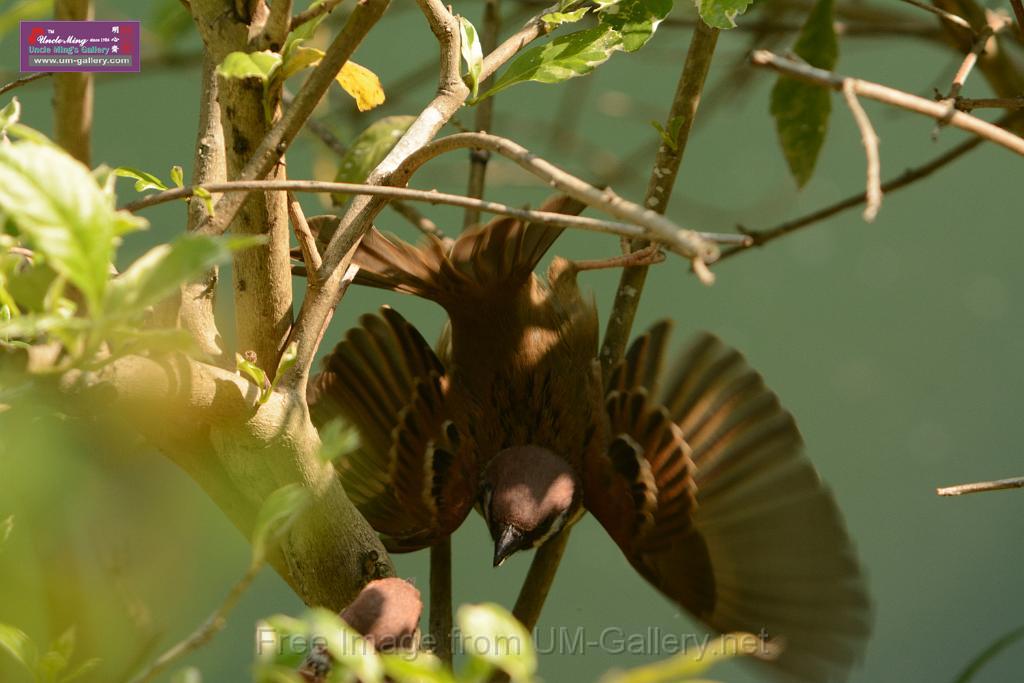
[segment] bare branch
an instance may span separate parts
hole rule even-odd
[[[484,19],[479,42],[485,55],[493,51],[497,44],[501,23],[500,0],[485,0]],[[467,196],[477,198],[483,197],[485,187],[487,166],[490,156],[488,152],[470,151],[470,167]],[[475,112],[474,127],[477,132],[491,131],[492,127],[494,105],[496,98],[492,96],[477,104]],[[480,222],[480,215],[478,211],[470,209],[465,212],[463,228],[468,228]]]
[[[53,75],[51,72],[39,72],[14,80],[0,87],[0,95],[6,94],[8,92],[32,82]]]
[[[91,167],[91,145],[94,93],[94,82],[92,73],[67,72],[54,74],[54,135],[56,142],[75,158]],[[54,15],[56,20],[87,20],[93,18],[93,0],[56,0],[54,7]]]
[[[1024,109],[1024,95],[1010,98],[971,98],[957,97],[955,103],[955,107],[961,111],[969,112],[974,109],[987,108],[1010,109]]]
[[[293,229],[300,247],[310,283],[315,284],[317,274],[322,264],[322,260],[318,250],[314,236],[311,231],[300,204],[292,192],[288,192],[288,201],[289,213]]]
[[[528,631],[532,631],[538,622],[544,603],[552,585],[570,536],[571,528],[566,528],[547,541],[536,550],[521,591],[513,608],[513,615],[525,626]]]
[[[289,29],[293,31],[302,25],[323,15],[331,13],[344,0],[324,0],[324,2],[304,10],[293,17]]]
[[[928,4],[922,0],[903,0],[901,1],[936,15],[949,22],[967,29],[973,31],[973,28],[968,21],[961,17],[947,11]]]
[[[678,131],[671,143],[663,140],[658,148],[648,184],[645,204],[661,215],[667,208],[695,118],[716,45],[719,31],[700,22],[695,28],[670,109],[666,119],[665,130],[674,130],[673,121],[678,123]],[[629,338],[647,273],[646,266],[623,269],[615,296],[612,313],[609,317],[600,354],[602,370],[606,376],[623,353]],[[701,268],[703,261],[694,260],[695,270],[707,280],[710,273]],[[645,247],[647,242],[637,241],[629,246],[635,250]]]
[[[758,50],[753,53],[751,58],[753,65],[769,68],[785,75],[817,85],[841,91],[847,79],[852,81],[852,89],[859,96],[872,99],[930,117],[938,121],[943,121],[1002,146],[1018,154],[1024,155],[1024,139],[1004,129],[963,112],[955,111],[951,113],[946,105],[919,97],[896,89],[860,79],[849,78],[796,61],[778,56],[768,51]]]
[[[882,197],[880,178],[879,140],[867,114],[859,102],[852,86],[852,81],[847,80],[843,88],[843,93],[860,131],[867,161],[866,205],[863,215],[864,220],[870,223],[874,221],[880,208]]]
[[[940,496],[957,496],[972,493],[1011,489],[1024,488],[1024,477],[1006,479],[965,484],[936,488],[936,493]]]

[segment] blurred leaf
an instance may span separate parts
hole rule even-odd
[[[21,110],[21,106],[17,97],[13,97],[11,101],[0,110],[0,139],[2,139],[9,125],[17,123],[20,118]]]
[[[294,520],[304,509],[310,500],[309,491],[298,484],[289,484],[278,489],[269,495],[262,505],[256,520],[252,537],[252,565],[256,566],[265,560],[267,548],[279,534],[286,530]]]
[[[73,625],[65,631],[57,640],[52,643],[50,649],[61,656],[65,662],[69,662],[72,658],[74,653],[77,639],[76,629]]]
[[[179,165],[173,165],[170,171],[170,175],[172,182],[177,187],[181,189],[184,185],[183,168]]]
[[[456,616],[463,642],[470,657],[487,663],[507,673],[514,683],[524,683],[532,680],[537,668],[537,660],[531,635],[507,610],[497,604],[488,603],[476,605],[465,605],[459,608]]]
[[[282,63],[282,55],[266,50],[252,53],[234,52],[227,55],[223,61],[217,68],[217,74],[225,78],[259,78],[266,84]]]
[[[9,275],[7,281],[7,289],[22,312],[30,312],[41,313],[45,311],[45,304],[47,296],[57,277],[57,273],[45,263],[35,263],[31,265],[19,268]]]
[[[478,33],[473,24],[466,17],[459,16],[462,59],[467,63],[467,75],[470,80],[471,96],[474,100],[478,94],[479,82],[483,64],[483,53]]]
[[[83,662],[66,674],[60,677],[59,683],[70,683],[91,672],[102,662],[99,658],[92,658]]]
[[[704,673],[716,663],[739,656],[756,654],[764,646],[764,641],[754,634],[737,632],[723,635],[702,647],[697,648],[693,651],[686,651],[662,661],[623,672],[612,672],[602,677],[600,683],[672,683],[689,680]]]
[[[583,18],[589,10],[588,6],[567,12],[560,11],[552,12],[542,15],[541,19],[547,26],[549,30],[567,23],[574,23]]]
[[[358,429],[353,425],[340,418],[335,418],[319,430],[321,444],[319,455],[323,461],[328,462],[352,453],[359,448],[361,441]]]
[[[119,167],[112,170],[115,176],[136,179],[135,188],[136,192],[141,192],[149,190],[156,190],[163,191],[169,189],[164,182],[154,175],[142,170],[128,167]]]
[[[38,657],[37,649],[31,639],[21,630],[9,625],[0,623],[0,648],[6,651],[30,673],[35,674]]]
[[[46,145],[21,141],[14,144],[0,146],[0,214],[6,215],[29,241],[34,251],[44,257],[49,265],[64,276],[82,292],[92,312],[98,311],[108,282],[110,265],[120,233],[146,225],[146,221],[115,209],[112,198],[106,194],[86,167],[62,151]]]
[[[164,355],[174,353],[181,353],[194,357],[201,357],[202,353],[193,337],[187,330],[176,328],[153,329],[140,327],[136,325],[125,325],[106,328],[104,336],[112,348],[110,360],[129,354]]]
[[[999,638],[977,655],[957,677],[953,683],[969,683],[985,665],[1005,649],[1019,640],[1024,639],[1024,625],[1012,630]]]
[[[179,286],[205,273],[210,267],[228,259],[236,242],[216,237],[192,234],[181,235],[174,243],[158,245],[140,257],[110,283],[109,292],[104,305],[107,316],[127,317],[138,313],[148,307],[158,303],[177,291]]]
[[[695,0],[700,16],[708,26],[723,29],[730,29],[736,27],[735,18],[745,12],[754,0]]]
[[[8,7],[0,13],[0,42],[5,34],[14,28],[22,21],[51,16],[53,9],[53,0],[22,0]]]
[[[665,19],[673,7],[673,0],[616,0],[612,2],[599,2],[599,24],[613,29],[619,34],[621,41],[621,49],[627,52],[633,52],[644,46],[653,35],[661,21]]]
[[[14,515],[8,515],[0,524],[0,547],[7,542],[13,532],[14,524]]]
[[[826,136],[831,108],[831,90],[780,75],[771,93],[771,110],[785,157],[798,186],[803,187],[811,177]],[[795,54],[812,66],[832,71],[837,61],[838,49],[833,20],[834,0],[817,0],[802,28],[794,49]]]
[[[152,12],[152,19],[146,23],[147,28],[152,31],[165,46],[170,46],[184,35],[188,34],[193,25],[193,21],[189,12],[180,0],[160,0]]]
[[[306,620],[310,627],[310,636],[323,638],[326,642],[327,649],[334,661],[334,670],[351,671],[361,683],[382,683],[384,676],[383,665],[373,646],[347,625],[337,614],[322,608],[310,609]]]
[[[174,673],[171,678],[171,683],[202,683],[202,676],[200,670],[195,667],[187,667]]]
[[[383,654],[380,658],[383,665],[384,671],[388,678],[401,683],[454,683],[455,679],[451,673],[440,659],[431,653],[423,651],[417,651],[411,655],[406,653],[398,654]]]
[[[402,136],[415,120],[414,116],[390,116],[373,123],[356,138],[341,161],[335,182],[358,183],[364,182],[369,174],[387,155]],[[336,205],[341,205],[347,202],[350,196],[346,194],[335,194],[331,196]]]
[[[357,109],[361,112],[371,110],[385,101],[385,94],[380,81],[376,74],[367,68],[349,60],[343,65],[336,78],[337,83],[356,101]]]
[[[621,44],[620,35],[614,30],[601,25],[557,38],[546,44],[529,49],[520,54],[502,74],[492,88],[480,98],[489,97],[511,86],[528,81],[544,83],[555,83],[589,73],[609,59],[611,55]]]

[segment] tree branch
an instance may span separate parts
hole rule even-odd
[[[673,130],[673,121],[678,121],[678,132],[671,144],[663,140],[658,149],[648,184],[645,203],[658,213],[664,213],[667,208],[695,118],[716,45],[719,31],[700,22],[695,28],[664,129]],[[647,267],[631,267],[622,271],[600,351],[602,370],[606,377],[626,348],[647,274]],[[648,243],[637,240],[629,246],[633,250],[644,248]]]
[[[290,30],[293,31],[302,25],[319,17],[326,14],[330,14],[344,0],[324,0],[324,2],[310,7],[297,14],[291,19]]]
[[[93,115],[94,91],[93,75],[89,73],[66,72],[54,74],[54,135],[56,142],[75,158],[91,167],[91,139]],[[56,0],[54,7],[55,20],[87,20],[93,18],[93,7],[92,0]]]
[[[452,567],[451,536],[430,547],[430,591],[429,628],[434,654],[445,664],[450,667],[452,663],[452,632],[453,628],[452,605]]]
[[[755,66],[768,68],[787,76],[797,78],[809,83],[841,91],[846,81],[852,81],[851,89],[859,96],[869,98],[941,121],[986,139],[1024,156],[1024,139],[1004,129],[962,112],[956,111],[950,112],[946,105],[879,84],[854,78],[849,78],[796,61],[778,56],[768,51],[759,50],[752,53],[751,60]]]
[[[866,200],[866,205],[863,215],[864,220],[870,223],[874,221],[880,208],[882,199],[882,190],[880,184],[880,175],[879,140],[867,114],[859,102],[849,80],[844,84],[843,93],[845,98],[861,134],[867,163]]]
[[[483,54],[489,54],[497,45],[501,25],[500,0],[485,0],[484,18],[480,38]],[[487,166],[490,154],[486,152],[471,151],[467,197],[482,198],[484,194]],[[477,132],[491,131],[492,127],[494,106],[496,97],[492,96],[477,104],[474,117],[474,127]],[[464,216],[463,229],[468,228],[480,222],[480,212],[474,209],[468,209]],[[482,81],[479,86],[485,87]]]
[[[39,73],[35,73],[28,76],[18,78],[0,87],[0,95],[4,95],[8,92],[40,79],[54,75],[53,73],[47,72],[43,72]]]
[[[936,493],[940,496],[957,496],[972,493],[1020,488],[1024,488],[1024,477],[1006,479],[965,484],[936,488]]]

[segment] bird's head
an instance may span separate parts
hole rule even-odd
[[[480,505],[495,544],[494,566],[498,566],[514,552],[539,546],[560,531],[580,508],[579,481],[568,462],[546,449],[535,446],[524,446],[505,449],[492,458],[485,468],[481,479]]]

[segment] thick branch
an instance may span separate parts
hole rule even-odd
[[[54,78],[54,135],[56,142],[75,158],[91,167],[91,140],[93,113],[94,89],[93,77],[92,73],[55,73]],[[54,7],[54,15],[56,20],[87,20],[93,18],[93,0],[56,0]]]
[[[785,75],[841,92],[846,81],[852,81],[851,88],[856,95],[872,99],[920,114],[951,125],[986,139],[1024,156],[1024,139],[1004,129],[963,112],[951,111],[946,105],[872,82],[846,77],[793,60],[780,57],[768,51],[758,50],[753,53],[751,59],[754,65],[769,68]]]

